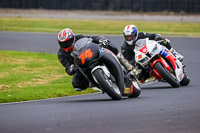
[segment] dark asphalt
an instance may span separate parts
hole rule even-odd
[[[146,133],[200,133],[200,86],[199,73],[200,59],[199,61],[200,53],[199,54],[200,46],[200,38],[178,37],[169,37],[174,47],[185,56],[184,62],[187,66],[186,69],[191,79],[191,82],[189,86],[177,88],[171,88],[168,84],[160,83],[156,83],[142,87],[142,92],[139,98],[132,99],[124,98],[119,101],[112,101],[105,93],[104,95],[99,93],[94,94],[70,97],[66,97],[55,99],[36,101],[8,104],[0,104],[0,133],[84,133]],[[39,52],[43,52],[56,53],[58,48],[56,41],[56,34],[34,33],[24,33],[4,32],[0,32],[0,50],[15,50]],[[123,38],[118,36],[107,36],[112,42],[118,46],[121,44]]]

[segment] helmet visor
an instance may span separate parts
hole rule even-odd
[[[74,39],[70,39],[70,40],[62,42],[59,42],[60,47],[64,49],[65,49],[72,46],[72,45],[74,41]]]
[[[126,35],[128,36],[124,36],[125,40],[127,41],[131,41],[135,39],[135,35]]]

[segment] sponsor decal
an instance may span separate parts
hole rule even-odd
[[[145,44],[144,47],[141,48],[140,51],[141,52],[145,54],[147,53],[147,46]]]

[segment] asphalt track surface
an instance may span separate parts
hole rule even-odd
[[[186,70],[191,78],[191,82],[189,86],[177,88],[171,88],[167,83],[156,83],[144,86],[143,85],[141,94],[138,98],[130,99],[125,97],[121,100],[117,101],[112,100],[105,94],[98,93],[86,95],[44,100],[25,102],[20,103],[2,104],[0,106],[0,133],[103,133],[181,133],[200,133],[200,86],[199,73],[200,59],[199,61],[200,53],[200,38],[178,37],[168,37],[171,41],[176,50],[185,56],[184,63],[187,65]],[[38,52],[43,52],[56,53],[58,48],[56,41],[56,34],[36,33],[26,33],[4,32],[0,32],[0,50],[14,50]],[[119,47],[121,44],[123,38],[119,36],[105,36],[108,38]]]

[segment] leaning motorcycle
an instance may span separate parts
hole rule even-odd
[[[102,92],[104,92],[108,94],[113,100],[117,100],[121,99],[122,96],[127,96],[130,98],[134,97],[138,97],[140,94],[141,90],[136,78],[133,74],[129,74],[121,65],[118,60],[116,56],[109,50],[100,46],[100,45],[93,43],[91,39],[89,38],[84,38],[79,40],[72,46],[74,46],[73,51],[71,54],[74,58],[74,63],[81,72],[88,80],[90,82],[95,86],[102,90]]]
[[[135,48],[134,50],[135,54],[135,58],[136,62],[149,72],[150,75],[159,81],[161,81],[168,82],[171,86],[176,88],[180,86],[180,85],[185,86],[189,84],[190,80],[186,72],[185,72],[183,63],[181,62],[177,59],[174,56],[167,48],[159,44],[160,43],[153,40],[149,40],[148,38],[145,39],[141,39],[136,42]]]

